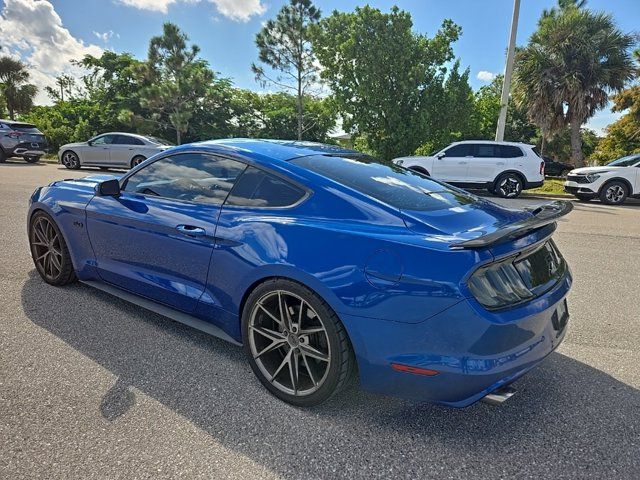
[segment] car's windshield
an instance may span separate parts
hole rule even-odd
[[[393,207],[404,210],[427,211],[458,207],[463,204],[468,204],[477,201],[476,197],[454,188],[431,179],[421,174],[398,166],[390,162],[376,159],[365,155],[333,156],[319,156],[298,157],[290,161],[294,164],[300,166],[381,201]]]
[[[11,124],[11,128],[16,131],[33,134],[41,134],[41,133],[37,128],[35,125],[29,124],[16,124]]]
[[[640,162],[640,155],[629,155],[631,156],[626,156],[613,161],[607,164],[607,166],[616,166],[623,167],[632,166],[639,162]]]

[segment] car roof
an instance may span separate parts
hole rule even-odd
[[[241,154],[251,157],[266,157],[274,160],[287,161],[299,157],[313,155],[328,155],[337,156],[344,155],[348,156],[359,155],[365,155],[359,152],[339,146],[314,142],[287,140],[234,138],[230,139],[211,140],[189,144],[187,146],[196,147],[222,147],[236,151]]]
[[[465,144],[470,143],[493,144],[502,145],[523,146],[527,146],[531,147],[536,146],[530,144],[519,142],[502,141],[486,140],[464,140],[462,141],[454,142],[450,145]]]
[[[27,125],[31,126],[36,127],[34,124],[27,122],[18,121],[16,120],[0,119],[0,123],[4,123],[10,125]]]
[[[142,139],[147,139],[147,136],[143,135],[144,134],[139,134],[127,132],[106,132],[94,136],[93,138],[106,135],[123,135],[130,136]]]

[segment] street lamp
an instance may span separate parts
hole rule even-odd
[[[514,0],[514,4],[511,27],[505,72],[501,98],[501,104],[495,139],[497,141],[503,141],[505,128],[510,88],[514,59],[517,30],[520,6],[520,0]]]

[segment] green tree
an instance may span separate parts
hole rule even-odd
[[[331,87],[336,103],[342,115],[345,129],[360,137],[358,145],[366,144],[367,149],[384,158],[410,154],[427,138],[429,125],[433,120],[436,85],[444,64],[453,58],[452,44],[460,35],[460,28],[450,20],[446,20],[432,39],[414,32],[410,14],[393,7],[388,14],[366,5],[350,13],[334,12],[312,29],[313,48],[323,68],[321,75]]]
[[[538,28],[532,35],[527,46],[518,53],[517,64],[517,76],[520,86],[531,91],[529,99],[542,98],[539,106],[527,104],[530,115],[538,120],[556,115],[560,116],[558,121],[542,122],[541,128],[548,130],[549,125],[559,123],[570,125],[571,133],[572,162],[580,167],[583,163],[581,128],[586,121],[607,104],[609,93],[621,90],[634,73],[630,50],[635,42],[633,35],[623,33],[616,26],[610,15],[585,9],[582,1],[562,0],[558,7],[544,12],[538,23]],[[532,115],[536,110],[540,115]]]
[[[297,114],[297,138],[301,141],[306,128],[311,128],[305,120],[304,111],[304,101],[309,90],[317,80],[317,68],[311,46],[309,31],[310,26],[318,23],[322,14],[310,0],[290,0],[289,4],[282,7],[274,20],[268,20],[262,29],[256,36],[256,44],[259,50],[259,61],[281,74],[272,79],[263,67],[252,63],[252,69],[257,79],[264,84],[269,83],[295,91]]]
[[[199,47],[195,45],[187,46],[188,37],[174,24],[166,22],[163,26],[163,35],[151,38],[147,61],[142,69],[143,77],[143,87],[140,92],[140,104],[153,112],[154,120],[161,122],[166,119],[175,130],[177,143],[181,144],[182,136],[188,129],[193,112],[197,105],[205,95],[208,87],[214,79],[214,74],[205,61],[197,58],[199,51]]]
[[[246,90],[237,90],[234,102],[234,108],[237,127],[235,135],[262,138],[289,139],[297,139],[296,131],[297,119],[297,96],[282,92],[271,94],[262,94]],[[303,134],[303,140],[323,142],[329,141],[328,134],[336,125],[336,110],[332,98],[318,98],[307,96],[304,100],[306,107],[305,119],[307,126]]]
[[[56,88],[48,86],[44,88],[51,99],[52,98],[55,101],[65,101],[65,91],[67,95],[67,100],[69,100],[78,88],[76,84],[75,78],[70,76],[71,75],[63,74],[55,78]]]
[[[37,86],[27,83],[30,76],[29,72],[25,64],[8,56],[2,56],[0,59],[0,90],[5,100],[10,119],[15,119],[16,113],[24,113],[30,110],[33,105],[33,100],[37,92]]]

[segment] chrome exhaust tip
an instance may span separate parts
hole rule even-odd
[[[500,405],[517,393],[515,389],[509,386],[504,386],[492,392],[481,399],[482,402],[495,406]]]

